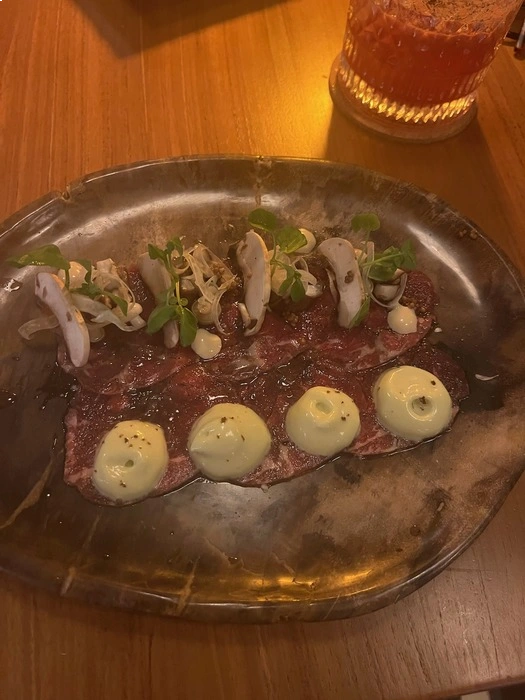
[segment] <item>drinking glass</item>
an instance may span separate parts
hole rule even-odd
[[[454,135],[469,123],[476,111],[476,90],[482,79],[521,4],[521,0],[350,0],[343,50],[333,63],[330,79],[330,91],[335,104],[345,113],[365,126],[394,137],[423,141],[434,141]]]

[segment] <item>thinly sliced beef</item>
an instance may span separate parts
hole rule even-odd
[[[223,351],[207,365],[207,372],[229,377],[235,381],[243,381],[289,362],[302,353],[309,352],[313,362],[323,361],[342,366],[351,373],[387,362],[418,344],[430,329],[436,298],[430,281],[423,273],[413,272],[408,277],[404,301],[414,307],[418,316],[418,333],[399,335],[388,329],[387,310],[373,303],[366,321],[359,327],[349,331],[338,326],[336,304],[330,292],[324,271],[321,267],[316,273],[325,285],[323,293],[299,311],[267,312],[262,328],[256,336],[245,336],[236,303],[242,298],[242,289],[231,290],[223,299],[221,319],[223,326]],[[191,349],[179,347],[169,350],[164,347],[162,332],[150,337],[144,330],[125,333],[109,325],[104,341],[92,344],[88,363],[83,368],[76,368],[70,362],[63,344],[59,346],[58,361],[65,371],[75,376],[83,387],[97,394],[117,394],[123,391],[153,386],[201,361]],[[143,315],[146,319],[156,303],[134,267],[127,271],[129,284],[137,300],[144,308]]]
[[[417,332],[401,336],[389,328],[387,320],[388,310],[372,302],[368,316],[360,326],[350,330],[340,327],[337,322],[337,307],[326,283],[323,293],[304,310],[281,314],[269,311],[258,334],[253,337],[243,335],[238,327],[236,341],[228,345],[210,364],[209,371],[216,371],[238,381],[243,381],[280,365],[285,365],[299,355],[306,352],[314,363],[322,361],[341,366],[349,373],[381,365],[390,361],[420,343],[432,326],[434,309],[437,301],[430,279],[421,273],[413,272],[408,275],[407,284],[403,301],[414,309],[418,317]]]
[[[285,430],[285,418],[288,408],[308,389],[314,386],[327,386],[343,392],[352,397],[360,411],[361,428],[358,437],[344,452],[360,457],[386,454],[414,447],[418,444],[398,437],[384,429],[377,420],[371,389],[386,367],[378,367],[354,374],[348,373],[340,366],[336,367],[319,364],[305,364],[302,370],[294,376],[289,375],[288,386],[273,394],[266,388],[270,381],[269,376],[257,380],[242,396],[244,403],[257,410],[266,420],[273,437],[272,450],[263,463],[255,470],[241,479],[239,483],[246,486],[259,486],[289,479],[317,468],[326,462],[326,458],[309,455],[297,449],[289,439]],[[454,418],[457,413],[459,402],[468,395],[468,385],[465,374],[459,365],[446,353],[428,344],[397,359],[392,365],[410,364],[432,372],[441,380],[449,392],[454,404]],[[274,374],[274,384],[279,385],[279,377]]]
[[[162,333],[151,336],[143,330],[125,333],[114,326],[106,326],[104,340],[92,344],[88,363],[80,368],[74,367],[68,358],[64,344],[59,344],[58,361],[64,370],[75,377],[83,387],[97,394],[115,394],[132,389],[138,389],[154,385],[198,360],[197,356],[188,348],[165,349]],[[127,271],[128,283],[134,294],[137,302],[143,306],[143,318],[147,318],[155,304],[153,297],[146,288],[135,268],[131,268]]]
[[[99,493],[92,484],[92,477],[96,452],[103,437],[116,423],[126,420],[144,420],[160,425],[164,431],[168,447],[169,462],[165,475],[149,496],[155,496],[170,492],[194,479],[198,474],[189,458],[186,444],[193,422],[212,405],[227,400],[235,400],[232,390],[227,387],[222,387],[215,377],[208,375],[202,365],[195,365],[186,371],[180,381],[171,378],[157,386],[114,395],[96,395],[82,388],[77,391],[65,419],[66,429],[66,458],[64,476],[66,483],[76,487],[88,500],[103,504],[114,504]]]
[[[327,386],[344,392],[353,398],[360,411],[361,427],[359,435],[346,452],[359,457],[383,454],[414,447],[416,443],[398,438],[384,429],[377,420],[372,395],[372,386],[386,367],[379,367],[349,374],[341,365],[314,363],[303,355],[285,366],[278,367],[244,384],[222,381],[208,372],[205,364],[194,365],[152,389],[143,389],[118,395],[96,395],[82,389],[78,390],[66,418],[67,427],[65,481],[77,488],[87,498],[98,503],[111,503],[96,491],[91,480],[96,449],[105,433],[118,421],[135,419],[155,422],[164,429],[170,458],[168,468],[162,480],[150,495],[155,496],[170,492],[199,476],[189,458],[186,442],[193,423],[210,406],[223,402],[240,402],[256,411],[266,422],[272,436],[272,449],[260,467],[236,482],[245,486],[269,485],[301,475],[324,464],[327,458],[309,455],[296,448],[285,433],[285,418],[289,407],[308,389],[314,386]],[[468,386],[463,371],[448,354],[427,344],[402,356],[389,365],[411,364],[430,371],[441,379],[451,395],[456,413],[459,401],[468,395]]]
[[[59,346],[58,359],[59,363],[66,372],[75,376],[83,387],[96,394],[118,394],[124,391],[143,388],[157,384],[197,361],[197,357],[190,348],[177,348],[171,351],[164,347],[161,338],[153,338],[142,331],[125,334],[115,328],[107,328],[105,340],[92,344],[88,364],[78,369],[70,363],[63,346]]]
[[[353,372],[378,366],[388,362],[418,345],[427,334],[432,326],[434,309],[437,302],[437,298],[430,279],[422,273],[415,271],[408,275],[405,291],[402,302],[414,309],[418,319],[417,332],[401,336],[390,329],[387,320],[388,310],[372,302],[369,314],[360,326],[349,331],[338,326],[335,313],[331,317],[331,324],[322,323],[322,336],[310,352],[310,356],[314,363],[323,361],[332,365],[341,365],[346,372]]]
[[[92,483],[95,454],[102,438],[117,422],[131,419],[151,421],[163,427],[168,445],[169,464],[164,477],[150,495],[155,496],[172,491],[200,476],[188,456],[187,441],[193,422],[212,405],[222,402],[239,402],[252,408],[266,421],[272,436],[271,452],[260,466],[236,483],[247,486],[268,485],[295,477],[322,465],[327,459],[306,454],[294,446],[284,430],[287,410],[309,388],[320,385],[340,390],[352,397],[360,410],[361,428],[359,435],[346,452],[359,457],[389,453],[415,445],[386,431],[378,422],[372,396],[372,386],[384,369],[390,365],[410,364],[426,369],[440,378],[450,392],[456,411],[460,400],[469,394],[464,372],[451,357],[423,340],[432,325],[436,298],[431,282],[423,273],[409,273],[403,301],[414,309],[418,317],[417,333],[400,336],[389,329],[386,309],[374,304],[362,325],[349,331],[337,325],[337,306],[326,284],[321,296],[298,307],[286,306],[268,311],[260,332],[255,337],[245,336],[237,306],[243,290],[231,290],[223,299],[221,319],[224,327],[222,351],[211,361],[202,361],[188,348],[165,349],[160,332],[152,337],[142,331],[126,334],[110,326],[103,342],[92,346],[89,363],[81,369],[73,368],[61,348],[59,356],[63,368],[77,377],[80,383],[66,418],[66,453],[65,480],[93,502],[116,505],[97,492]],[[129,284],[148,315],[155,302],[134,270],[129,270]],[[315,273],[326,282],[322,268]]]

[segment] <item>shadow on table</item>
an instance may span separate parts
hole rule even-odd
[[[420,144],[391,140],[362,128],[344,116],[334,107],[330,122],[323,157],[329,160],[351,163],[372,169],[401,180],[407,181],[436,194],[476,222],[482,222],[487,234],[502,241],[501,229],[514,207],[498,178],[494,163],[486,143],[484,135],[476,119],[461,133],[451,139],[431,144]],[[472,193],[483,195],[484,191],[492,196],[475,198]]]
[[[87,16],[118,56],[130,55],[180,36],[199,31],[209,26],[230,20],[236,17],[260,11],[266,8],[290,0],[73,0]]]

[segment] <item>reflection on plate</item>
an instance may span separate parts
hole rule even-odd
[[[357,211],[375,210],[383,221],[379,245],[399,244],[409,236],[418,250],[418,266],[432,277],[441,298],[438,317],[442,332],[433,336],[434,342],[447,346],[469,372],[471,393],[450,434],[407,453],[365,460],[341,458],[315,472],[264,491],[223,484],[197,482],[173,494],[123,509],[98,508],[62,482],[63,415],[67,401],[67,387],[57,385],[52,340],[37,349],[23,348],[16,328],[35,311],[30,271],[16,272],[1,265],[0,318],[3,327],[1,377],[0,568],[54,591],[102,603],[206,620],[270,621],[291,618],[308,620],[337,618],[370,611],[406,595],[440,571],[472,541],[496,511],[525,467],[525,438],[519,408],[525,397],[525,294],[517,273],[479,230],[432,195],[357,167],[305,160],[219,157],[184,159],[134,165],[89,176],[69,187],[66,193],[49,195],[5,222],[0,240],[0,260],[21,247],[57,243],[68,257],[107,257],[119,250],[119,261],[130,262],[146,241],[181,234],[202,236],[214,248],[244,226],[243,217],[256,206],[268,207],[304,227],[336,233],[347,229],[350,217]]]

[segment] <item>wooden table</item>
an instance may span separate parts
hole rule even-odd
[[[392,143],[363,131],[334,112],[327,88],[328,71],[342,40],[347,0],[154,0],[5,0],[0,6],[0,141],[2,158],[0,212],[2,218],[50,189],[59,189],[82,174],[119,163],[194,153],[236,153],[303,156],[357,163],[433,190],[482,226],[525,271],[525,64],[514,60],[510,46],[501,49],[480,93],[478,118],[463,134],[448,142],[423,146]],[[489,527],[465,554],[423,589],[391,607],[364,617],[340,622],[249,627],[204,625],[96,608],[50,597],[3,576],[0,580],[0,697],[15,700],[205,698],[213,694],[222,699],[359,698],[365,700],[431,698],[525,679],[525,480],[521,480]]]

